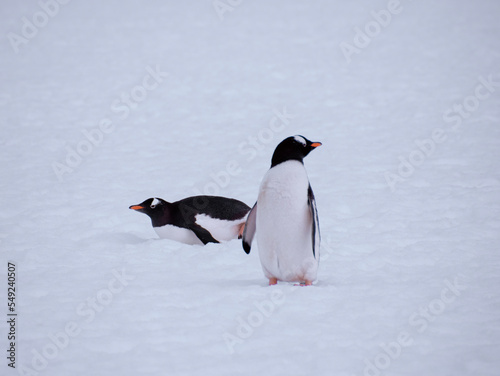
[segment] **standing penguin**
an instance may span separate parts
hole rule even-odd
[[[246,253],[250,253],[251,243],[256,232],[261,264],[265,275],[269,280],[270,286],[276,284],[278,280],[309,285],[316,279],[319,260],[320,235],[318,217],[314,195],[302,160],[311,151],[322,144],[318,142],[312,142],[301,135],[285,138],[276,148],[272,158],[271,167],[262,180],[257,201],[248,216],[243,235],[243,247]]]

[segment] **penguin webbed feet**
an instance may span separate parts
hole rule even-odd
[[[277,278],[269,278],[269,286],[276,285],[278,282]]]
[[[312,285],[312,281],[308,280],[306,280],[304,281],[299,283],[298,285],[301,286],[310,286]]]
[[[294,283],[293,286],[298,286],[302,287],[306,286],[310,286],[312,285],[312,281],[308,280],[306,280],[298,283]],[[269,286],[272,286],[277,284],[278,283],[278,279],[276,278],[269,278]]]
[[[247,223],[242,223],[239,228],[238,235],[238,239],[242,239],[243,237],[244,230],[245,228],[245,224]]]

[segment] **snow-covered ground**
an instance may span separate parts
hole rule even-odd
[[[500,162],[500,3],[496,1],[226,1],[39,1],[3,1],[0,7],[0,153],[1,159],[0,264],[1,350],[9,355],[7,303],[8,260],[16,265],[15,371],[4,356],[0,365],[1,375],[372,375],[498,375],[500,346]],[[127,208],[154,195],[171,201],[202,192],[233,197],[252,205],[276,144],[295,133],[324,143],[304,160],[317,200],[322,232],[322,256],[317,284],[303,288],[284,283],[268,288],[260,266],[256,243],[250,255],[244,253],[239,240],[220,245],[188,246],[157,238],[147,218]]]

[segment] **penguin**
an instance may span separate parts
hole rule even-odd
[[[311,285],[316,279],[319,262],[320,236],[319,222],[315,198],[302,160],[313,150],[323,144],[319,142],[312,142],[299,134],[285,139],[277,146],[272,157],[271,166],[263,178],[261,183],[257,200],[248,216],[242,239],[242,245],[245,252],[249,255],[253,237],[256,233],[260,261],[265,276],[269,281],[269,285],[275,285],[278,281],[297,282],[303,285]]]
[[[171,203],[159,198],[150,198],[139,204],[130,206],[130,209],[146,214],[151,218],[153,228],[160,238],[165,238],[192,245],[205,245],[209,243],[217,243],[234,239],[241,238],[247,215],[251,208],[244,203],[234,199],[216,196],[193,196]]]

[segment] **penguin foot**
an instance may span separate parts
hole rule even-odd
[[[277,278],[271,278],[269,279],[269,283],[270,287],[272,285],[276,285],[278,281],[277,282]]]
[[[310,286],[312,285],[312,281],[308,280],[306,280],[304,281],[293,285],[296,286]]]
[[[242,223],[240,226],[238,234],[238,239],[242,239],[245,226],[246,223]]]

